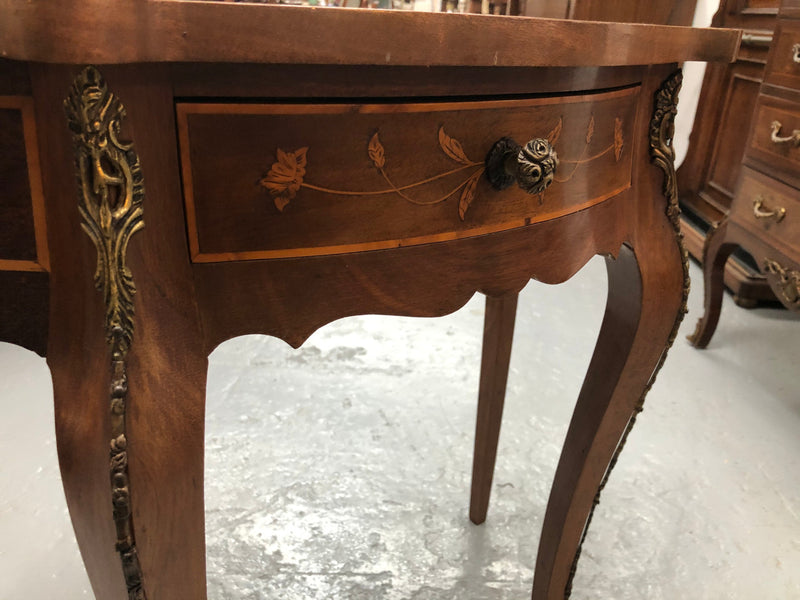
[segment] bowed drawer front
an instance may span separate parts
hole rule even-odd
[[[178,103],[177,109],[185,200],[192,258],[196,262],[206,262],[310,256],[393,248],[481,235],[556,218],[588,208],[630,187],[635,110],[639,87],[598,94],[471,102],[351,104],[272,104]],[[491,147],[504,136],[523,144],[533,138],[549,139],[560,160],[552,184],[541,194],[528,194],[517,187],[495,191],[484,174],[484,160]]]

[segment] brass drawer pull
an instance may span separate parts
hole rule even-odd
[[[782,125],[778,120],[771,122],[771,141],[775,144],[779,144],[790,143],[796,146],[800,145],[800,130],[795,129],[790,136],[783,137],[779,135]]]
[[[783,207],[779,207],[776,209],[769,209],[764,207],[764,197],[760,195],[753,200],[753,214],[756,219],[767,219],[774,218],[776,223],[781,222],[784,218],[787,210]]]
[[[553,181],[558,164],[558,157],[552,145],[547,139],[534,138],[522,147],[512,139],[505,137],[496,142],[487,156],[485,161],[487,178],[495,189],[500,190],[508,188],[516,181],[519,187],[528,193],[535,194],[543,192]]]
[[[800,63],[800,43],[797,43],[793,45],[792,50],[792,59],[794,63]]]

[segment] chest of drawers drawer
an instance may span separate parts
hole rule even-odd
[[[753,121],[752,131],[750,136],[746,163],[755,163],[760,171],[770,174],[795,187],[800,187],[800,103],[783,98],[761,95],[758,100]]]
[[[758,236],[787,256],[793,256],[800,262],[800,247],[797,242],[800,238],[800,202],[796,190],[758,172],[744,167],[740,187],[732,207],[732,218],[735,222]]]
[[[179,103],[177,107],[185,200],[192,257],[196,263],[336,254],[424,244],[492,233],[564,216],[599,203],[630,187],[633,130],[639,87],[595,94],[504,100],[451,102],[288,104],[227,104]],[[549,140],[559,159],[553,183],[543,193],[529,194],[514,186],[501,192],[493,189],[485,174],[485,157],[500,138],[512,138],[521,145],[535,137]]]
[[[773,43],[771,47],[766,71],[765,80],[768,83],[795,89],[800,89],[800,22],[785,20],[780,20],[776,28]]]

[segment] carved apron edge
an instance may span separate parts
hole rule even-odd
[[[119,141],[121,122],[125,115],[125,108],[116,96],[110,92],[104,79],[96,68],[87,65],[77,76],[63,105],[74,145],[81,226],[97,248],[97,265],[94,277],[95,288],[102,293],[105,307],[105,334],[111,357],[110,411],[111,423],[110,462],[109,469],[112,511],[117,536],[116,549],[119,554],[129,600],[146,600],[141,569],[134,539],[128,469],[128,442],[126,434],[127,369],[127,354],[133,339],[134,294],[136,290],[132,274],[126,264],[127,245],[130,237],[144,226],[143,217],[144,184],[138,157],[131,144]]]
[[[665,361],[668,351],[672,347],[683,319],[688,310],[687,305],[690,285],[688,252],[685,247],[680,226],[680,211],[676,175],[674,164],[675,154],[673,143],[674,133],[674,120],[677,113],[678,96],[682,82],[682,70],[679,69],[666,78],[655,94],[654,110],[649,129],[649,142],[651,161],[663,171],[663,194],[667,201],[666,214],[673,228],[682,263],[683,273],[683,285],[681,305],[664,349],[649,381],[637,402],[633,413],[614,453],[596,494],[573,561],[565,588],[564,599],[568,600],[571,594],[573,581],[584,542],[602,492],[619,458],[638,415],[643,409],[645,399]]]

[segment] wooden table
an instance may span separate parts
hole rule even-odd
[[[368,313],[432,317],[451,313],[478,291],[488,296],[476,435],[471,519],[478,524],[486,517],[518,292],[532,278],[549,283],[565,282],[595,254],[606,255],[609,278],[608,304],[599,339],[570,425],[546,512],[535,571],[533,598],[567,596],[584,532],[600,491],[676,333],[688,292],[686,256],[681,244],[671,142],[680,77],[675,64],[684,60],[731,61],[739,45],[737,31],[494,17],[183,2],[5,1],[0,10],[0,110],[5,126],[0,153],[4,178],[0,217],[0,337],[46,354],[53,378],[58,451],[65,492],[80,548],[97,598],[201,599],[206,597],[203,492],[204,401],[207,354],[222,341],[248,332],[274,335],[297,347],[316,329],[340,317]]]

